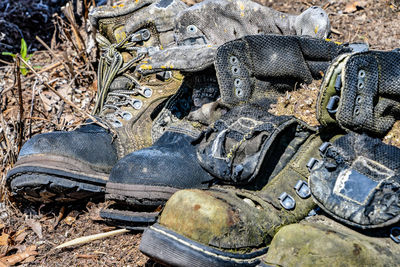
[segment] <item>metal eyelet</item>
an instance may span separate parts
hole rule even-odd
[[[237,87],[241,87],[242,83],[242,80],[238,78],[234,80],[234,85]]]
[[[311,171],[314,167],[319,161],[316,159],[312,157],[307,163],[306,166],[309,172],[311,172]]]
[[[143,96],[147,98],[151,97],[152,95],[152,90],[149,88],[144,88],[143,92]]]
[[[357,104],[361,104],[362,102],[362,98],[359,94],[356,98],[356,102]]]
[[[119,128],[123,126],[122,122],[121,122],[118,120],[114,120],[112,123],[112,124],[115,128]]]
[[[363,79],[364,78],[366,74],[364,70],[360,70],[358,73],[359,78]]]
[[[327,150],[331,145],[331,143],[329,142],[324,142],[319,148],[320,155],[323,156]]]
[[[310,194],[310,189],[307,182],[303,181],[304,180],[299,180],[296,184],[294,188],[297,194],[300,198],[305,199],[309,197],[310,197],[311,193]]]
[[[336,95],[330,98],[326,107],[327,111],[331,114],[335,114],[336,113],[338,108],[338,104],[340,100],[340,97]]]
[[[239,62],[238,58],[235,56],[231,56],[229,60],[230,64],[235,65],[237,65]]]
[[[132,119],[133,116],[132,115],[130,112],[124,111],[121,116],[124,120],[128,121],[128,120]]]
[[[342,83],[341,78],[341,74],[339,74],[336,79],[334,87],[336,91],[336,92],[340,92],[341,91]]]
[[[141,108],[143,104],[142,101],[138,100],[135,99],[135,101],[134,99],[132,105],[134,109],[138,109],[137,110]]]
[[[364,87],[364,81],[359,81],[358,83],[358,87],[359,89],[363,89]]]
[[[296,202],[293,197],[288,194],[285,192],[283,192],[279,197],[280,203],[284,209],[289,210],[291,210],[295,208]]]
[[[242,98],[244,96],[243,89],[239,87],[235,88],[235,93],[237,97]]]
[[[354,109],[354,113],[357,117],[360,113],[360,111],[359,107],[357,107]]]
[[[233,75],[240,75],[240,68],[236,66],[232,66],[231,70]]]
[[[146,41],[150,38],[151,34],[149,30],[147,29],[145,29],[140,32],[142,39],[142,40]]]
[[[188,25],[186,29],[188,33],[193,33],[193,34],[197,32],[198,29],[197,28],[195,25]]]

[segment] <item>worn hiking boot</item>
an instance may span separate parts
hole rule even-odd
[[[305,35],[318,38],[327,38],[330,33],[330,22],[327,14],[322,8],[314,6],[309,8],[299,15],[293,15],[280,12],[249,0],[238,1],[220,0],[206,0],[182,11],[176,18],[175,36],[178,47],[172,47],[153,53],[151,58],[147,63],[143,63],[138,69],[143,73],[151,73],[155,71],[170,69],[189,71],[192,72],[201,70],[213,64],[215,54],[217,47],[225,43],[247,35],[262,34],[295,35]]]
[[[216,80],[210,81],[211,75],[205,75],[206,79],[198,79],[198,83],[184,81],[182,87],[166,106],[155,121],[153,135],[160,140],[153,146],[127,155],[114,166],[106,187],[107,194],[106,198],[117,202],[117,207],[103,211],[101,217],[132,227],[148,225],[156,220],[154,211],[167,200],[176,190],[188,188],[205,188],[215,182],[244,184],[253,182],[267,155],[283,148],[291,137],[287,132],[292,132],[297,126],[298,122],[290,117],[275,117],[268,113],[268,107],[280,95],[284,94],[285,90],[293,89],[296,82],[310,82],[328,67],[329,62],[339,53],[340,47],[332,42],[328,42],[318,39],[290,36],[261,35],[245,37],[225,44],[218,49],[215,65],[222,101],[203,104],[212,100],[218,87]],[[209,122],[216,122],[200,135],[200,131],[205,129]],[[136,211],[151,211],[150,218],[145,214]],[[282,140],[282,146],[276,145],[274,140]],[[163,136],[164,128],[170,133]],[[277,57],[270,60],[272,54]],[[179,118],[186,115],[184,121]],[[305,67],[298,70],[298,66]],[[188,87],[192,89],[180,90]]]
[[[313,166],[309,181],[312,194],[315,201],[322,209],[335,218],[346,224],[364,229],[382,227],[397,223],[400,219],[400,148],[385,144],[379,139],[353,133],[350,133],[338,139],[334,142],[325,144],[323,149],[324,159]]]
[[[183,190],[176,193],[168,200],[156,224],[148,228],[143,234],[140,249],[143,253],[156,260],[169,265],[182,266],[255,266],[259,261],[260,256],[267,252],[268,246],[276,232],[284,225],[295,223],[306,217],[315,206],[312,200],[307,182],[310,164],[309,157],[320,158],[319,147],[327,140],[331,139],[332,135],[316,134],[309,128],[297,127],[296,131],[289,134],[285,132],[274,146],[286,147],[284,151],[275,150],[270,148],[271,152],[264,160],[257,179],[262,180],[265,185],[260,189],[256,188],[262,183],[258,183],[254,186],[241,187],[217,186],[207,190]],[[285,146],[281,142],[286,140],[291,141]]]
[[[97,38],[101,52],[98,74],[98,92],[94,114],[104,127],[97,124],[84,125],[77,130],[70,132],[58,132],[42,134],[33,137],[22,147],[16,164],[7,176],[7,182],[14,196],[32,201],[43,202],[66,202],[104,196],[104,188],[112,167],[123,156],[135,150],[152,145],[151,123],[161,109],[161,104],[177,91],[182,81],[182,75],[176,72],[165,72],[144,76],[135,73],[136,65],[148,57],[149,51],[158,50],[173,44],[173,19],[179,11],[185,9],[186,5],[179,1],[144,1],[131,1],[116,7],[98,7],[90,15],[91,22],[98,30]],[[148,14],[152,12],[153,16],[149,19]]]
[[[340,126],[344,129],[383,138],[391,128],[396,120],[400,120],[400,104],[399,100],[400,86],[400,51],[394,51],[388,52],[380,51],[365,51],[341,56],[331,65],[325,76],[320,93],[317,106],[317,118],[323,126],[334,127]]]
[[[267,254],[262,263],[258,266],[262,267],[271,266],[397,266],[400,260],[400,246],[389,237],[391,230],[387,229],[381,231],[367,232],[363,231],[357,232],[334,221],[324,216],[314,216],[301,223],[286,226],[279,230],[272,241]],[[398,234],[394,238],[398,238]]]

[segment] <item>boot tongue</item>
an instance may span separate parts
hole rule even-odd
[[[294,135],[298,127],[301,123],[292,117],[284,116],[274,116],[259,106],[247,104],[234,108],[225,114],[200,138],[197,153],[200,165],[214,176],[228,183],[241,184],[247,183],[253,180],[258,174],[267,154],[275,156],[273,151],[286,142],[279,140],[283,136],[287,139]]]

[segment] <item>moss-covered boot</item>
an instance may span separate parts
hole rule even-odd
[[[104,127],[97,124],[84,125],[72,132],[56,132],[37,135],[24,144],[14,167],[7,175],[7,182],[14,196],[37,202],[67,202],[96,197],[104,197],[104,188],[113,165],[126,154],[152,144],[151,131],[152,121],[161,109],[160,104],[176,92],[181,83],[182,76],[175,72],[163,72],[146,76],[138,75],[135,70],[138,63],[144,61],[152,50],[159,50],[174,43],[173,36],[174,18],[178,12],[186,8],[186,5],[178,0],[164,1],[126,1],[119,6],[95,8],[90,15],[91,22],[98,30],[97,38],[101,54],[98,73],[98,92],[94,114]],[[154,14],[149,18],[148,13]]]
[[[260,267],[275,266],[375,266],[397,266],[400,261],[400,246],[389,237],[391,230],[387,229],[379,231],[369,232],[361,231],[359,232],[338,223],[324,216],[312,216],[311,218],[301,223],[286,226],[279,230],[272,241],[267,254],[260,265]]]
[[[282,154],[273,153],[268,155],[264,160],[263,170],[269,170],[268,166],[273,168],[272,174],[261,172],[259,179],[264,182],[264,187],[257,189],[261,184],[255,182],[253,186],[241,187],[218,186],[207,190],[183,190],[176,193],[168,200],[161,214],[157,223],[147,229],[142,236],[140,250],[151,258],[164,263],[176,266],[254,266],[259,263],[260,257],[267,252],[269,244],[275,234],[282,226],[300,221],[316,206],[311,198],[307,181],[309,169],[315,161],[309,161],[310,158],[320,158],[319,147],[327,140],[331,139],[332,135],[316,134],[303,128],[294,132],[293,138]]]

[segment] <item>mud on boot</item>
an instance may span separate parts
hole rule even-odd
[[[374,233],[362,231],[357,231],[341,224],[325,216],[320,215],[313,216],[298,224],[291,224],[280,229],[272,241],[267,254],[258,266],[260,267],[275,266],[396,266],[400,260],[400,247],[389,237],[391,230],[387,229],[380,231],[374,230]]]
[[[95,108],[93,113],[106,129],[92,122],[88,122],[77,130],[69,132],[56,132],[37,135],[24,144],[14,167],[7,175],[7,183],[15,197],[35,202],[68,202],[104,197],[105,185],[112,167],[123,156],[133,151],[152,145],[151,130],[152,121],[161,108],[156,109],[179,88],[183,76],[176,72],[163,72],[145,76],[136,74],[136,66],[148,57],[149,52],[173,45],[173,19],[177,13],[188,7],[179,1],[146,1],[126,1],[124,5],[115,7],[97,7],[91,13],[89,18],[98,31],[96,37],[101,53],[98,72],[98,91]],[[155,13],[150,20],[147,15],[149,11]]]

